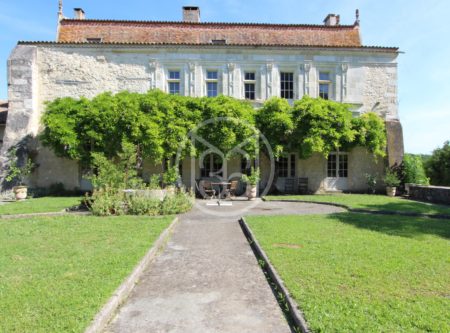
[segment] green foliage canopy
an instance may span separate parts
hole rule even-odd
[[[427,176],[430,177],[430,181],[432,185],[450,186],[450,141],[446,141],[442,147],[434,150],[431,157],[427,160],[425,164]]]
[[[160,163],[172,159],[177,153],[182,142],[186,142],[181,158],[187,154],[196,155],[209,149],[207,145],[197,143],[195,147],[191,146],[190,140],[186,140],[189,133],[194,130],[198,136],[225,153],[246,141],[242,149],[254,158],[256,143],[255,134],[260,130],[268,140],[276,158],[286,151],[298,151],[301,157],[306,158],[317,152],[327,156],[330,151],[349,149],[357,145],[363,146],[376,155],[385,156],[386,138],[383,120],[375,114],[369,113],[354,119],[347,105],[331,101],[305,96],[291,107],[286,100],[279,98],[270,98],[259,110],[255,110],[250,103],[225,96],[196,98],[165,94],[157,89],[143,94],[127,92],[121,92],[117,94],[103,93],[91,99],[59,98],[47,104],[47,110],[43,117],[44,130],[41,136],[42,142],[53,149],[57,155],[79,161],[83,167],[90,168],[94,165],[93,158],[102,159],[95,152],[109,160],[117,158],[125,142],[136,147],[139,158],[148,158]],[[207,121],[207,125],[201,126]]]

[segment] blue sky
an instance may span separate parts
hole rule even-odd
[[[399,56],[399,109],[404,131],[405,151],[412,153],[429,153],[450,138],[450,23],[448,16],[450,12],[450,0],[380,0],[376,1],[362,0],[313,0],[192,0],[188,1],[132,0],[118,2],[102,0],[64,0],[64,14],[68,17],[73,17],[73,7],[80,7],[84,9],[88,18],[144,20],[180,20],[182,5],[200,5],[202,21],[243,22],[301,23],[320,24],[328,13],[341,14],[341,24],[352,24],[355,19],[355,9],[360,8],[361,30],[364,45],[399,46],[404,53]],[[10,52],[18,40],[54,40],[56,32],[56,19],[59,0],[42,0],[38,1],[24,0],[0,0],[0,95],[0,99],[7,99],[6,62]]]

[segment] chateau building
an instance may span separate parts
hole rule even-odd
[[[386,165],[400,162],[403,154],[403,140],[398,114],[397,87],[397,57],[400,51],[395,47],[366,46],[361,43],[359,13],[352,25],[342,25],[338,15],[329,14],[321,25],[242,23],[204,23],[200,21],[200,9],[196,7],[183,7],[183,20],[175,22],[159,21],[90,20],[80,8],[75,9],[74,18],[65,18],[60,5],[57,41],[18,42],[8,59],[8,115],[0,154],[2,163],[6,163],[6,150],[28,137],[36,137],[41,129],[40,119],[45,109],[45,102],[66,96],[91,98],[107,90],[114,93],[121,91],[144,92],[156,88],[171,94],[214,97],[221,94],[251,101],[256,108],[273,95],[285,98],[290,102],[308,95],[350,104],[354,117],[373,110],[386,120],[388,140],[388,160],[375,158],[362,147],[346,152],[335,152],[327,159],[319,154],[304,160],[292,153],[280,158],[277,163],[277,185],[282,191],[286,178],[308,177],[309,190],[313,192],[342,190],[361,191],[367,189],[364,173],[383,175]],[[61,181],[67,188],[84,188],[88,186],[75,162],[59,158],[34,139],[35,158],[39,166],[30,179],[30,185],[42,187]],[[193,166],[199,178],[220,167],[212,158],[209,164]],[[182,161],[183,182],[191,186],[188,175],[192,169],[190,161]],[[229,162],[228,170],[240,171],[242,162],[237,159]],[[145,165],[147,174],[154,172],[157,167],[149,160]],[[262,160],[263,185],[269,176]]]

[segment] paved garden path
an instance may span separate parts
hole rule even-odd
[[[297,203],[261,202],[255,207],[245,213],[239,210],[248,206],[249,202],[234,202],[232,207],[206,207],[212,211],[222,214],[226,211],[230,216],[218,216],[206,214],[203,210],[196,208],[188,214],[182,215],[170,241],[164,251],[146,270],[143,276],[105,332],[184,332],[243,332],[271,333],[291,331],[263,274],[252,251],[239,226],[238,219],[242,214],[294,214],[327,213],[342,211],[340,208],[315,204]],[[198,204],[205,208],[205,200]]]

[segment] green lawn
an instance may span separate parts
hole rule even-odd
[[[0,332],[83,332],[95,315],[143,256],[164,228],[168,226],[174,217],[153,218],[147,217],[110,217],[106,218],[87,216],[59,216],[57,217],[38,217],[0,221]]]
[[[439,220],[423,218],[380,216],[352,213],[341,213],[332,215],[247,217],[247,221],[258,240],[304,313],[311,328],[316,332],[450,332],[449,310],[450,306],[450,220]]]
[[[407,212],[414,213],[439,214],[443,214],[450,215],[450,206],[440,205],[409,200],[397,197],[390,197],[383,195],[355,194],[334,194],[332,195],[296,195],[266,196],[266,200],[293,200],[332,203],[344,205],[354,209],[378,210]]]
[[[64,210],[63,209],[78,205],[80,204],[82,197],[42,197],[40,198],[34,198],[23,200],[25,201],[8,202],[0,205],[0,215],[22,214],[29,213],[57,212]]]

